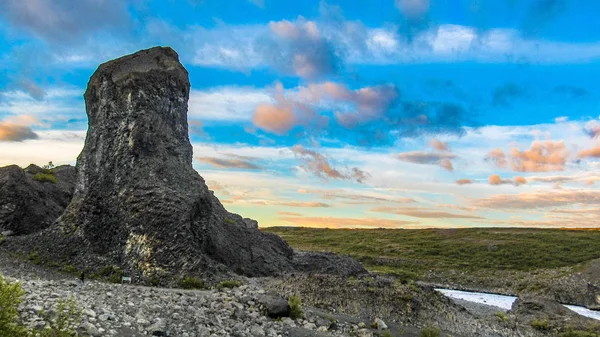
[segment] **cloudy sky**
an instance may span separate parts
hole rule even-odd
[[[37,163],[73,164],[84,143],[87,121],[82,93],[91,74],[101,62],[156,45],[172,46],[189,72],[192,88],[189,104],[190,137],[194,147],[194,166],[229,210],[257,219],[262,226],[285,225],[369,228],[373,227],[402,228],[495,226],[596,227],[600,218],[600,55],[600,2],[583,0],[327,0],[286,1],[282,0],[130,0],[4,0],[0,2],[0,165]]]

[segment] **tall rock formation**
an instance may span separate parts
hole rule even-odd
[[[56,182],[35,180],[36,174],[44,172],[42,168],[32,164],[25,169],[13,165],[0,168],[0,231],[9,231],[17,235],[35,233],[51,226],[62,213],[70,201],[73,194],[76,177],[76,171],[74,167],[68,165],[56,167],[52,171]]]
[[[100,65],[91,78],[84,96],[89,120],[89,127],[84,148],[77,160],[78,177],[73,198],[54,228],[80,244],[78,254],[101,256],[132,272],[149,278],[194,273],[203,274],[227,270],[250,276],[270,275],[299,268],[305,270],[315,255],[298,255],[278,236],[260,231],[239,215],[229,213],[207,187],[204,180],[192,167],[192,147],[188,138],[187,105],[190,87],[187,71],[179,61],[177,53],[169,47],[154,47]],[[327,271],[362,272],[363,268],[356,262],[326,255],[320,255],[315,261],[315,268]]]

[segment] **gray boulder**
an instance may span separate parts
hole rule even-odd
[[[39,181],[33,178],[36,174],[41,173],[43,169],[33,164],[24,169],[14,165],[0,168],[0,231],[6,234],[19,235],[34,233],[49,227],[63,212],[70,201],[74,190],[76,178],[76,169],[71,166],[60,166],[53,169],[56,183],[48,181]]]
[[[272,318],[289,317],[291,309],[289,303],[284,299],[278,296],[268,295],[263,295],[258,298],[258,302],[264,307],[268,316]]]

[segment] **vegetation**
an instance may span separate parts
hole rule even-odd
[[[26,336],[26,329],[18,321],[18,314],[17,307],[22,301],[24,293],[21,287],[20,283],[10,283],[1,276],[0,277],[0,336]]]
[[[0,336],[23,337],[27,337],[39,335],[41,337],[72,337],[77,336],[76,329],[81,320],[81,312],[78,308],[74,300],[59,300],[56,311],[57,316],[53,320],[49,315],[45,314],[45,321],[50,325],[41,331],[29,331],[19,320],[19,316],[17,308],[22,301],[24,293],[19,282],[9,282],[0,275]]]
[[[47,163],[49,164],[43,166],[42,171],[38,173],[33,176],[33,179],[40,182],[50,182],[55,184],[57,183],[57,179],[54,173],[54,166],[52,162]]]
[[[184,279],[180,280],[179,285],[181,288],[186,289],[203,289],[205,288],[205,284],[203,280],[191,277],[185,277]]]
[[[34,180],[41,182],[50,182],[55,184],[57,183],[57,179],[55,175],[53,174],[45,173],[42,172],[35,174],[33,177]]]
[[[432,326],[426,326],[420,330],[420,337],[440,337],[441,333],[439,328]]]
[[[535,319],[531,321],[531,326],[534,328],[538,330],[545,331],[550,330],[550,328],[551,328],[549,323],[548,320],[544,319]]]
[[[393,337],[392,333],[388,330],[387,330],[380,336],[385,337]]]
[[[38,251],[33,251],[28,255],[27,260],[28,260],[34,264],[38,265],[42,264],[42,262],[41,258],[37,252]]]
[[[302,310],[302,306],[300,297],[295,296],[291,296],[288,300],[288,302],[290,306],[290,318],[295,319],[293,320],[299,319],[304,317],[304,314]]]
[[[50,326],[41,331],[41,337],[70,337],[77,336],[76,330],[82,318],[82,311],[78,309],[76,302],[72,299],[66,300],[59,300],[56,311],[57,315],[56,319],[52,319],[49,315],[45,315],[45,321],[49,323]]]
[[[420,229],[416,230],[398,229],[353,230],[337,229],[319,229],[284,227],[274,227],[262,229],[279,235],[297,249],[317,251],[328,251],[352,256],[362,262],[369,271],[396,275],[406,281],[422,278],[424,274],[430,270],[441,271],[456,269],[467,272],[473,272],[485,270],[504,270],[527,271],[544,268],[555,268],[571,266],[600,257],[600,231],[563,230],[557,229],[498,228],[440,229]]]
[[[504,312],[500,311],[498,312],[496,312],[495,315],[497,317],[502,321],[507,321],[508,319],[508,318]]]
[[[241,286],[241,282],[236,280],[226,280],[221,282],[217,285],[217,289],[222,290],[220,289],[229,288],[233,288]]]
[[[95,276],[106,279],[110,282],[113,283],[120,283],[123,275],[123,273],[119,267],[110,265],[112,266],[105,266],[101,268],[99,272],[94,275]]]

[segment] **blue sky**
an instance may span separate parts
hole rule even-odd
[[[600,22],[594,14],[600,12],[600,2],[579,0],[467,0],[291,1],[257,0],[221,1],[204,0],[158,1],[82,0],[75,2],[63,0],[5,0],[0,5],[0,165],[55,162],[74,164],[85,138],[87,120],[82,95],[89,77],[101,62],[156,45],[172,46],[189,72],[192,85],[189,106],[190,138],[194,147],[194,165],[228,209],[258,219],[262,226],[283,225],[346,227],[403,227],[407,228],[489,226],[597,227],[600,172],[600,100]]]

